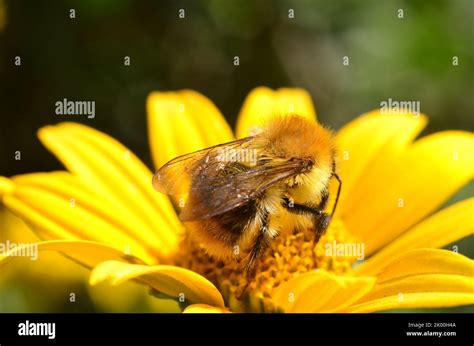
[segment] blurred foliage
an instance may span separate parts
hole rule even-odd
[[[145,99],[149,91],[192,88],[210,97],[232,124],[248,91],[258,85],[303,87],[311,92],[321,121],[336,129],[359,114],[375,108],[385,99],[421,101],[421,110],[431,118],[426,133],[448,128],[472,130],[474,52],[472,38],[473,0],[433,1],[385,1],[251,0],[171,1],[89,0],[75,1],[31,0],[27,1],[5,1],[7,24],[0,36],[0,84],[1,118],[0,173],[7,175],[33,171],[57,169],[62,166],[38,144],[35,133],[40,126],[67,120],[82,122],[111,134],[133,149],[147,164],[151,164],[146,136]],[[65,98],[72,100],[92,100],[96,102],[96,118],[54,115],[54,103]],[[22,67],[14,66],[14,56],[22,56]],[[13,153],[22,150],[23,159],[15,162]],[[123,66],[124,56],[131,56],[131,66]],[[76,19],[69,19],[69,9],[76,9]],[[240,56],[240,66],[233,66],[233,56]],[[185,19],[178,18],[178,9],[185,9]],[[342,65],[343,56],[349,56],[350,66]],[[459,66],[452,66],[452,56],[459,57]],[[288,18],[288,9],[294,9],[295,19]],[[405,18],[398,18],[398,9],[403,9]]]
[[[375,0],[358,1],[286,0],[133,1],[129,0],[34,0],[10,1],[0,0],[0,174],[6,176],[35,171],[48,171],[62,168],[61,164],[41,146],[35,135],[38,127],[67,120],[81,122],[103,131],[118,139],[134,151],[151,167],[146,131],[145,98],[151,90],[195,89],[212,99],[232,125],[247,93],[256,86],[297,86],[309,90],[315,103],[320,121],[336,129],[360,114],[378,107],[386,99],[421,101],[421,111],[429,116],[430,122],[424,134],[445,129],[473,129],[474,92],[473,79],[474,62],[473,25],[474,2],[470,0],[429,1]],[[69,310],[36,294],[37,302],[31,301],[32,289],[41,289],[26,278],[24,284],[18,277],[14,281],[16,289],[7,285],[0,294],[10,302],[0,302],[0,309],[43,310],[48,303],[56,310]],[[63,99],[96,101],[96,119],[88,119],[84,116],[57,116],[54,103]],[[82,281],[78,285],[90,298],[80,309],[103,309],[93,303],[94,299]],[[473,257],[473,243],[472,239],[459,242],[461,251]],[[471,183],[454,200],[474,195],[474,187]],[[13,160],[16,150],[22,151],[22,161]],[[15,56],[21,56],[22,67],[14,66]],[[69,18],[69,9],[76,9],[76,19]],[[178,18],[178,9],[185,9],[185,19]],[[131,66],[124,66],[124,56],[131,57]],[[240,56],[240,66],[233,66],[234,56]],[[349,67],[342,64],[344,55],[350,58]],[[459,66],[452,66],[453,55],[459,58]],[[289,9],[294,10],[295,18],[288,18]],[[397,18],[401,8],[405,18]]]

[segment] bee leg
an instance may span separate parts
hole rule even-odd
[[[314,244],[316,244],[319,240],[321,236],[325,233],[328,227],[331,220],[331,216],[325,212],[323,212],[319,215],[315,215],[314,226],[315,227],[315,231]],[[322,211],[326,209],[328,203],[329,197],[328,191],[324,191],[322,195],[321,200],[318,206],[318,210],[319,209]]]
[[[331,216],[324,211],[328,203],[329,195],[327,191],[324,191],[321,197],[320,203],[315,207],[308,205],[300,204],[296,204],[290,201],[290,199],[285,197],[283,200],[283,205],[288,211],[296,214],[305,215],[312,215],[314,222],[315,233],[314,242],[315,244],[319,241],[320,237],[324,234],[331,220]]]
[[[326,189],[325,191],[324,189],[324,193],[323,191],[320,202],[318,206],[319,209],[324,210],[326,209],[328,202],[329,198],[329,194]]]
[[[318,242],[321,237],[326,231],[328,227],[331,220],[331,216],[326,213],[324,213],[320,216],[316,217],[314,221],[315,231],[314,244],[318,243]]]
[[[304,215],[308,215],[319,216],[323,214],[324,213],[319,207],[309,206],[311,205],[299,204],[295,203],[288,198],[284,197],[283,200],[282,205],[290,212],[295,214]]]
[[[246,284],[242,292],[238,298],[240,299],[245,293],[248,287],[255,277],[257,269],[257,261],[270,244],[270,239],[271,237],[268,232],[268,212],[265,213],[262,219],[262,223],[260,227],[259,232],[253,243],[246,263],[244,269],[246,276]]]

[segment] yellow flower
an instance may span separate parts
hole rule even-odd
[[[347,124],[336,135],[339,158],[338,170],[343,182],[340,204],[327,232],[315,246],[308,231],[277,237],[258,265],[259,270],[245,295],[238,298],[245,280],[237,265],[217,263],[205,255],[199,245],[190,242],[170,200],[153,189],[151,183],[152,172],[128,149],[110,137],[89,127],[74,123],[65,123],[40,129],[39,137],[45,146],[63,162],[68,171],[29,174],[0,179],[0,192],[4,206],[28,223],[44,241],[37,244],[40,250],[60,252],[92,270],[89,282],[93,285],[108,280],[115,285],[134,279],[187,305],[185,312],[259,311],[312,312],[368,312],[399,308],[426,307],[447,307],[474,303],[474,261],[456,252],[437,249],[474,233],[474,198],[466,199],[433,214],[445,201],[473,177],[474,141],[472,133],[457,131],[445,131],[414,140],[426,124],[425,115],[382,114],[374,110]],[[211,101],[197,92],[186,90],[177,92],[153,92],[147,102],[150,144],[156,168],[178,155],[234,139],[232,131]],[[303,90],[257,88],[250,93],[238,118],[236,137],[243,137],[275,115],[294,113],[315,120],[315,112],[309,95]],[[327,249],[338,244],[362,244],[367,258],[360,264],[355,254],[349,257],[337,252],[328,255]],[[15,257],[5,256],[0,264],[4,265]]]

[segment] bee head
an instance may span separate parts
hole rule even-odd
[[[310,170],[314,167],[332,167],[334,153],[333,136],[331,132],[316,122],[299,116],[294,115],[276,119],[269,123],[261,135],[265,140],[269,156],[286,160],[298,159],[299,160],[303,159],[306,171]]]

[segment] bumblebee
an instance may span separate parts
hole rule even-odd
[[[209,255],[224,262],[235,260],[242,261],[248,281],[255,277],[257,261],[271,243],[283,230],[313,228],[315,243],[324,234],[336,209],[342,183],[336,172],[335,150],[333,133],[316,122],[296,115],[292,115],[275,119],[264,126],[258,134],[218,145],[174,158],[157,170],[153,178],[153,185],[158,191],[175,196],[187,196],[179,217],[186,225],[192,238],[203,246]],[[328,185],[333,177],[338,181],[337,195],[330,214],[326,213],[329,196]]]

